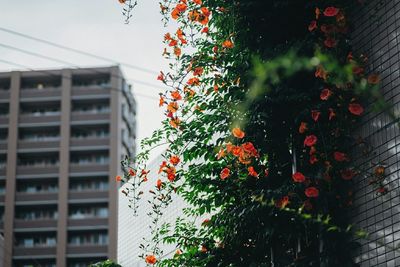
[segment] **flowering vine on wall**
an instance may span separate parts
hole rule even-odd
[[[166,118],[161,129],[142,142],[143,151],[134,161],[127,159],[123,162],[126,172],[124,176],[116,178],[130,184],[124,192],[130,199],[135,210],[142,194],[153,194],[151,235],[142,246],[143,252],[142,258],[148,265],[171,266],[304,266],[353,266],[351,255],[354,235],[361,237],[366,234],[350,225],[345,209],[353,204],[352,182],[360,174],[354,164],[352,149],[360,143],[352,135],[355,126],[365,112],[364,103],[373,100],[381,104],[378,91],[379,75],[365,73],[366,56],[353,54],[348,37],[351,30],[348,14],[348,1],[279,1],[163,0],[159,6],[166,22],[173,20],[179,25],[176,31],[164,34],[165,48],[162,55],[171,62],[169,72],[161,71],[157,79],[170,89],[160,94],[159,106],[165,110]],[[180,194],[192,207],[185,212],[192,216],[210,216],[198,227],[180,217],[174,227],[162,223],[163,210],[170,204],[172,194]],[[150,149],[164,144],[167,148],[156,180],[148,179],[146,164]],[[177,250],[172,258],[164,259],[159,245],[164,242],[176,244]],[[378,191],[383,193],[384,166],[377,166],[374,183],[379,184]],[[144,193],[140,188],[142,183],[154,183],[154,189]]]

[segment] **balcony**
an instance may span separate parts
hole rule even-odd
[[[9,118],[8,115],[0,115],[0,126],[7,127],[8,127],[9,122]]]
[[[97,164],[93,163],[91,164],[70,164],[70,168],[69,169],[70,173],[94,173],[92,172],[98,173],[102,173],[109,172],[109,168],[108,164]]]
[[[69,200],[81,200],[100,199],[107,199],[108,197],[108,191],[70,191],[68,195]]]
[[[33,193],[17,192],[16,194],[15,201],[21,202],[28,201],[26,202],[35,201],[57,201],[58,199],[58,193],[56,192],[45,192]]]
[[[107,245],[68,245],[67,248],[67,254],[68,256],[85,255],[107,256],[108,249]]]
[[[6,169],[4,165],[3,167],[0,163],[0,177],[3,177],[4,178],[6,174]]]
[[[0,103],[9,103],[10,94],[10,90],[0,90]]]
[[[35,255],[35,259],[42,255],[43,258],[50,257],[55,257],[56,255],[56,248],[55,246],[51,247],[47,246],[39,247],[19,247],[17,246],[13,248],[13,254],[14,258],[24,259],[27,258],[32,258],[32,255]]]
[[[18,143],[18,149],[20,152],[33,150],[48,151],[58,151],[59,149],[59,140],[52,138],[53,139],[45,140],[19,140]],[[0,150],[2,150],[1,147],[1,141],[0,144]]]
[[[0,140],[0,153],[3,152],[7,152],[7,147],[8,147],[7,143],[8,144],[6,140]]]
[[[41,124],[52,125],[56,125],[60,123],[61,118],[60,114],[48,115],[40,115],[28,114],[24,114],[19,116],[19,124],[22,126],[29,126],[33,124]]]
[[[71,97],[73,100],[82,99],[100,99],[109,98],[110,96],[110,92],[111,86],[109,85],[90,85],[86,86],[73,86],[72,89]]]
[[[20,91],[20,100],[24,102],[42,100],[57,100],[61,98],[61,89],[58,87],[47,87],[42,89],[30,88],[24,89]]]
[[[68,228],[86,228],[90,229],[99,228],[99,227],[107,229],[108,227],[108,218],[86,218],[82,219],[68,219]]]
[[[71,149],[75,150],[79,150],[79,147],[83,148],[88,147],[97,147],[106,148],[109,146],[109,142],[110,142],[109,138],[103,137],[104,138],[93,136],[95,137],[91,137],[89,136],[86,138],[71,138],[70,143],[70,147],[76,147]]]
[[[45,219],[29,220],[15,219],[14,222],[14,227],[17,231],[20,230],[27,230],[35,228],[35,229],[40,228],[45,228],[47,229],[42,229],[48,231],[50,227],[54,231],[57,227],[57,220],[53,219]]]
[[[108,113],[94,113],[76,112],[72,112],[71,117],[71,122],[75,124],[94,124],[104,122],[109,122],[110,118],[110,114]]]
[[[59,171],[59,166],[57,165],[27,165],[18,165],[17,167],[16,174],[19,175],[50,175],[57,176]]]

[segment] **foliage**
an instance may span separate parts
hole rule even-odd
[[[96,263],[89,266],[91,267],[120,267],[122,266],[110,260],[105,260],[107,261]]]
[[[160,72],[158,79],[171,89],[160,95],[160,106],[165,107],[166,118],[161,129],[142,142],[143,151],[134,161],[128,159],[122,163],[127,172],[122,179],[130,185],[125,193],[132,200],[132,207],[136,208],[142,194],[153,194],[151,235],[142,246],[144,259],[148,265],[171,266],[354,266],[350,252],[355,248],[354,235],[365,238],[365,232],[350,225],[345,211],[352,205],[352,181],[359,173],[352,159],[351,150],[362,142],[351,135],[364,110],[364,102],[374,102],[376,106],[383,106],[378,90],[379,76],[375,74],[365,75],[366,55],[353,55],[348,37],[349,26],[348,7],[351,1],[341,0],[320,1],[258,0],[236,1],[212,0],[164,0],[160,5],[166,23],[175,19],[179,26],[176,32],[165,34],[166,49],[162,55],[171,60],[169,73]],[[160,223],[164,210],[171,201],[171,194],[180,194],[192,207],[186,211],[188,216],[203,216],[208,214],[210,218],[197,227],[190,221],[180,217],[173,227]],[[158,145],[167,145],[158,181],[148,181],[146,165],[149,151]],[[163,241],[176,244],[177,252],[172,259],[161,259],[160,245]],[[142,192],[140,188],[144,182],[154,183],[154,191]]]

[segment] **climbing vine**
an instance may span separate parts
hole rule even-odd
[[[175,32],[165,33],[163,56],[170,61],[170,70],[161,72],[157,78],[170,89],[160,94],[159,106],[165,110],[166,117],[161,128],[142,142],[142,152],[134,159],[126,159],[122,163],[126,171],[125,176],[116,178],[129,184],[124,193],[131,200],[134,210],[140,205],[141,194],[152,194],[151,235],[142,246],[143,252],[142,258],[148,265],[173,266],[354,266],[351,253],[355,245],[354,236],[365,237],[365,232],[351,225],[346,213],[353,200],[352,182],[361,173],[354,165],[352,150],[363,142],[353,136],[353,130],[364,113],[366,104],[371,102],[378,107],[384,106],[378,92],[379,74],[366,74],[367,55],[353,53],[348,35],[351,30],[349,13],[351,8],[361,3],[346,0],[316,1],[297,0],[239,1],[209,0],[162,0],[159,7],[166,23],[173,21],[178,25]],[[204,216],[209,217],[197,226],[190,219],[178,218],[174,226],[161,223],[164,209],[170,204],[173,194],[180,194],[191,207],[184,211],[189,217]],[[166,145],[157,180],[148,179],[148,154],[154,146]],[[384,166],[376,166],[373,183],[379,184],[377,191],[384,194]],[[160,246],[163,242],[175,244],[177,249],[173,258],[163,259]],[[152,183],[155,187],[149,192],[142,192],[142,183]]]

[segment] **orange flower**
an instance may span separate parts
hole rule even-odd
[[[159,178],[156,183],[156,188],[157,186],[158,190],[160,190],[163,184],[161,180]]]
[[[165,102],[165,101],[164,97],[160,95],[159,103],[159,107],[161,107]]]
[[[175,100],[181,100],[182,98],[182,97],[177,89],[176,91],[172,92],[171,93],[171,97]]]
[[[282,208],[282,209],[286,207],[289,204],[290,200],[289,202],[289,197],[287,196],[285,196],[283,197],[275,203],[275,206],[278,208]]]
[[[194,11],[190,11],[188,14],[188,17],[190,21],[197,21],[199,17],[200,13],[196,10],[192,10]]]
[[[305,177],[301,172],[297,172],[292,175],[292,179],[295,181],[293,182],[302,183],[305,181]]]
[[[230,40],[226,40],[222,43],[222,47],[227,48],[233,48],[234,46],[234,45]]]
[[[305,189],[305,195],[310,198],[314,198],[319,196],[319,190],[315,187],[309,187]]]
[[[224,180],[230,176],[230,170],[229,168],[225,168],[221,171],[220,176],[220,177],[223,181]]]
[[[245,134],[240,128],[233,128],[232,132],[233,136],[240,139],[244,138]]]
[[[176,46],[178,44],[177,40],[173,39],[171,39],[169,43],[169,46],[172,47]]]
[[[121,176],[119,175],[118,174],[115,178],[116,181],[118,182],[122,180]]]
[[[187,82],[188,85],[195,86],[199,85],[200,83],[199,79],[196,77],[192,77],[194,78],[190,78]]]
[[[198,5],[201,5],[202,4],[202,0],[193,0],[194,3]]]
[[[248,168],[249,175],[254,177],[258,178],[258,174],[255,170],[254,167],[251,166],[249,167]]]
[[[353,115],[360,116],[364,111],[364,109],[360,104],[356,103],[351,103],[353,104],[349,104],[348,108],[351,114],[352,113]]]
[[[171,34],[170,33],[166,33],[164,36],[164,40],[167,41],[173,40],[172,39]]]
[[[234,146],[232,150],[232,154],[237,157],[241,156],[243,153],[243,149],[239,146]]]
[[[379,166],[377,166],[374,171],[374,175],[377,177],[383,177],[385,174],[385,167],[381,165]]]
[[[133,169],[129,169],[129,172],[130,176],[135,176],[136,174],[136,173]]]
[[[314,164],[319,161],[318,160],[318,159],[316,155],[314,154],[311,155],[309,160],[310,164]]]
[[[218,160],[225,156],[225,150],[222,148],[221,148],[218,153],[217,156],[217,158]]]
[[[167,107],[167,110],[171,112],[171,113],[175,113],[179,108],[179,106],[175,101],[170,103],[169,103]]]
[[[174,128],[178,128],[178,126],[179,126],[181,122],[179,118],[172,118],[169,123],[170,123],[170,125]]]
[[[315,72],[315,77],[320,78],[324,80],[328,79],[327,78],[328,73],[326,72],[322,66],[318,66]]]
[[[206,35],[209,31],[209,28],[208,27],[204,27],[201,31],[201,33],[206,33]]]
[[[119,3],[124,4],[126,1],[127,0],[119,0]]]
[[[255,157],[259,157],[259,154],[257,150],[251,142],[247,142],[243,144],[242,143],[242,147],[245,152],[250,155]]]
[[[184,3],[179,3],[173,10],[171,14],[172,18],[174,19],[178,19],[178,18],[181,14],[182,13],[186,11],[187,7],[188,6]]]
[[[179,164],[180,160],[180,158],[178,156],[174,155],[170,157],[170,163],[174,165],[175,165]]]
[[[174,50],[174,54],[177,56],[175,57],[180,57],[181,53],[181,49],[179,47],[175,47]]]
[[[368,77],[368,83],[373,84],[378,84],[380,82],[380,78],[378,74],[370,74]]]
[[[201,76],[203,74],[204,70],[202,67],[196,67],[193,72],[193,75],[197,76]]]
[[[305,122],[301,122],[299,128],[299,133],[301,134],[305,133],[308,129],[307,123]]]
[[[153,255],[147,255],[145,259],[145,261],[147,264],[151,264],[152,265],[156,263],[157,261],[156,257]]]

